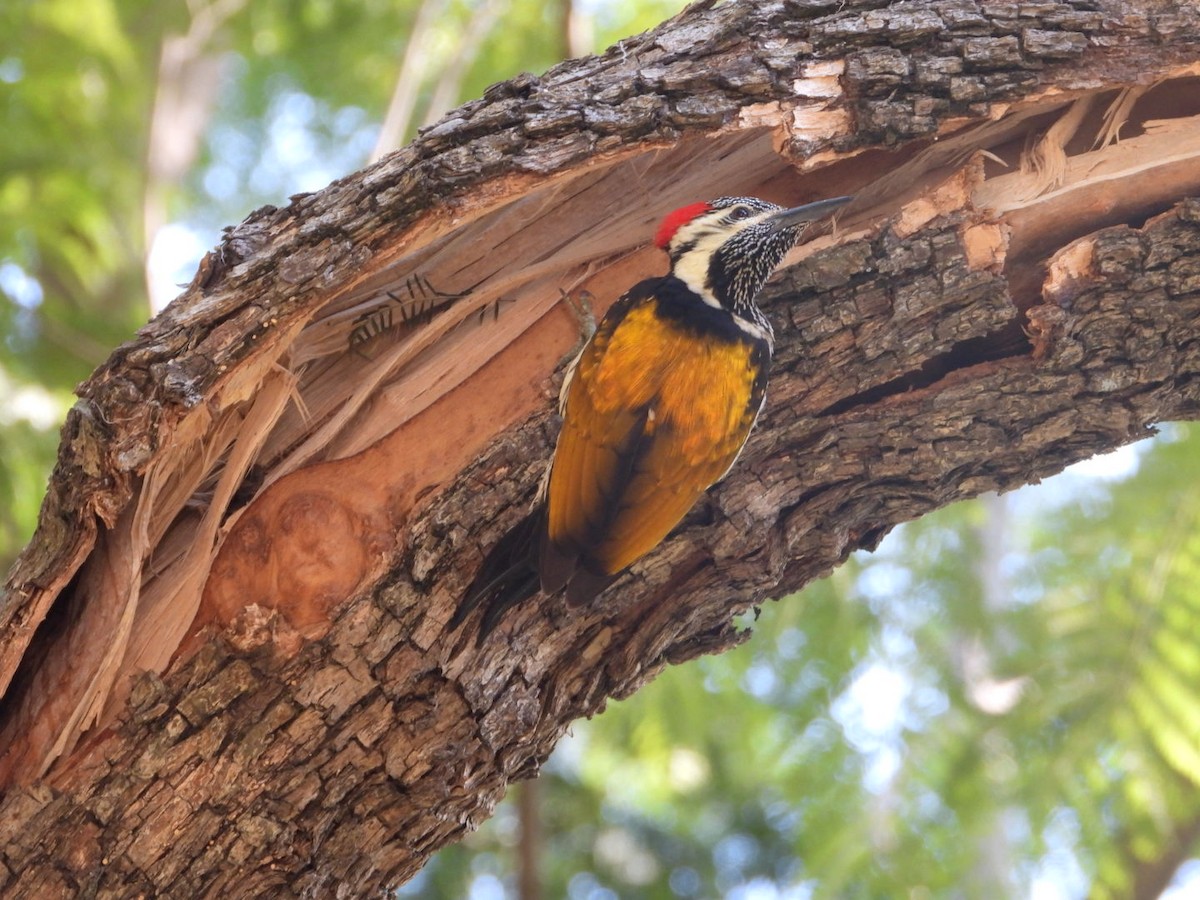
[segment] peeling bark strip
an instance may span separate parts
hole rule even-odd
[[[495,86],[380,164],[230,228],[187,292],[80,388],[35,538],[10,574],[0,616],[0,780],[0,884],[8,897],[366,895],[408,878],[432,852],[484,820],[510,780],[533,774],[570,722],[634,691],[666,665],[737,644],[733,614],[802,586],[903,521],[960,498],[1025,483],[1145,434],[1154,422],[1196,415],[1200,379],[1200,203],[1200,120],[1200,11],[1185,3],[783,0],[695,7],[658,29],[591,57]],[[562,288],[608,300],[664,264],[646,245],[657,217],[685,202],[735,192],[792,204],[844,192],[860,198],[837,230],[794,254],[764,300],[779,340],[767,408],[740,462],[663,547],[637,565],[592,608],[569,614],[554,597],[517,609],[480,650],[444,625],[485,550],[523,511],[550,452],[555,365],[576,339],[572,318],[556,308]]]

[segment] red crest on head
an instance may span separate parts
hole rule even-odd
[[[655,245],[664,250],[667,248],[678,229],[702,214],[709,211],[712,207],[707,202],[698,202],[677,209],[666,216],[663,220],[655,236]]]

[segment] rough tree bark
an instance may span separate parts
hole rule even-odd
[[[794,591],[900,523],[954,500],[1033,481],[1081,458],[1146,435],[1154,422],[1195,416],[1200,395],[1200,202],[1184,198],[1200,188],[1200,14],[1193,5],[1140,0],[932,1],[769,0],[697,7],[594,58],[499,84],[375,166],[232,227],[184,294],[79,388],[35,538],[10,574],[0,615],[1,883],[9,896],[354,896],[395,884],[487,816],[511,780],[532,776],[570,722],[634,691],[665,666],[744,641],[730,619],[755,604]],[[556,363],[576,339],[559,291],[587,289],[603,305],[634,280],[664,268],[646,242],[659,215],[689,200],[734,192],[792,203],[845,192],[859,196],[835,230],[795,251],[765,299],[780,339],[766,411],[738,466],[667,542],[585,611],[545,597],[516,611],[483,647],[444,626],[486,548],[524,512],[552,445]]]

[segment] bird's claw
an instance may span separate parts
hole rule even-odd
[[[559,361],[556,370],[570,366],[577,359],[596,331],[597,325],[593,307],[594,296],[587,290],[581,290],[574,294],[559,287],[561,301],[567,305],[576,321],[578,330],[578,340],[571,350]]]

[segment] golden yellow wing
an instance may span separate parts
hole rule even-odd
[[[597,588],[661,542],[710,485],[721,478],[736,458],[757,417],[765,386],[769,352],[763,344],[733,330],[707,331],[677,317],[663,316],[649,288],[640,296],[633,292],[609,313],[578,362],[566,396],[564,421],[553,461],[547,494],[547,533],[540,558],[543,590],[557,591],[579,574],[589,573]]]

